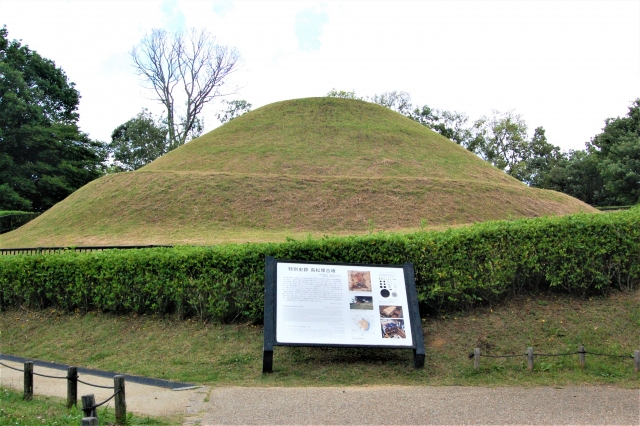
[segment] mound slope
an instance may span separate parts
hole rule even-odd
[[[85,186],[30,223],[15,231],[0,236],[0,247],[107,244],[209,244],[229,242],[282,240],[287,236],[361,233],[371,229],[393,231],[417,228],[425,221],[429,225],[447,225],[509,218],[596,211],[589,206],[564,194],[530,188],[500,171],[444,137],[388,109],[367,102],[330,98],[310,98],[275,103],[246,114],[175,150],[137,171],[106,176]]]

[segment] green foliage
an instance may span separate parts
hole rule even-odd
[[[364,100],[366,99],[359,96],[358,96],[354,90],[350,91],[345,91],[341,90],[339,91],[334,88],[333,88],[324,96],[329,97],[331,97],[347,99],[360,100]]]
[[[223,124],[224,124],[238,117],[251,111],[252,104],[244,100],[236,100],[228,101],[224,100],[221,102],[227,106],[224,111],[220,111],[217,115],[218,120]]]
[[[55,66],[54,62],[41,56],[16,40],[9,42],[8,37],[7,28],[0,28],[0,209],[44,211],[80,187],[102,174],[102,163],[107,155],[102,143],[90,140],[88,136],[79,130],[77,109],[80,97],[73,83],[69,83],[63,70]]]
[[[607,119],[603,132],[595,136],[587,146],[588,151],[598,159],[598,169],[602,177],[605,189],[609,192],[610,199],[613,204],[623,205],[628,204],[636,204],[640,199],[640,98],[634,101],[626,117],[611,119]]]
[[[414,263],[419,298],[426,310],[469,308],[477,304],[497,302],[509,294],[519,294],[550,289],[581,296],[604,293],[613,288],[631,289],[640,277],[640,210],[633,209],[624,212],[492,222],[440,232],[405,234],[377,234],[355,237],[312,239],[282,243],[233,245],[209,247],[187,247],[81,253],[70,252],[57,255],[6,256],[0,259],[0,303],[4,306],[55,307],[68,310],[86,310],[98,309],[111,312],[168,313],[226,322],[238,319],[261,320],[263,307],[264,258],[267,254],[279,259],[378,264]]]
[[[167,152],[169,147],[169,142],[167,137],[168,131],[166,124],[160,120],[156,120],[148,110],[143,109],[138,115],[119,126],[112,132],[109,150],[113,155],[116,166],[122,170],[130,171],[135,170],[149,163]]]

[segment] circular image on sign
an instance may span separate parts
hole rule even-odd
[[[382,289],[380,293],[382,297],[386,298],[389,297],[390,293],[389,290],[385,289]]]

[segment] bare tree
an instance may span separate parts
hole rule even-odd
[[[199,116],[205,104],[217,97],[224,96],[231,93],[223,93],[222,88],[226,86],[228,77],[239,68],[240,55],[235,49],[216,44],[216,39],[208,31],[192,29],[186,33],[180,32],[171,34],[163,30],[155,29],[141,40],[140,44],[132,49],[130,53],[137,73],[145,79],[155,94],[155,99],[162,103],[166,109],[167,115],[166,119],[169,135],[169,151],[200,135],[203,128],[203,122]],[[175,105],[183,102],[184,107],[177,111]]]

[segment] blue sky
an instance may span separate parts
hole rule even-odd
[[[81,93],[80,126],[94,138],[108,141],[112,130],[146,107],[159,114],[162,110],[142,87],[132,68],[128,53],[153,27],[169,30],[207,27],[221,43],[237,48],[243,58],[242,67],[232,81],[237,93],[227,99],[245,99],[257,107],[281,100],[326,94],[330,89],[353,90],[363,96],[394,90],[407,91],[416,104],[465,112],[473,119],[496,110],[514,109],[524,117],[532,133],[535,127],[544,126],[550,142],[566,149],[579,149],[602,128],[606,118],[625,114],[630,103],[640,96],[640,1],[604,1],[503,1],[345,1],[341,2],[267,1],[106,0],[0,0],[0,25],[6,24],[10,38],[17,38],[64,69]],[[214,117],[220,104],[210,104],[204,115],[207,130],[219,125]]]

